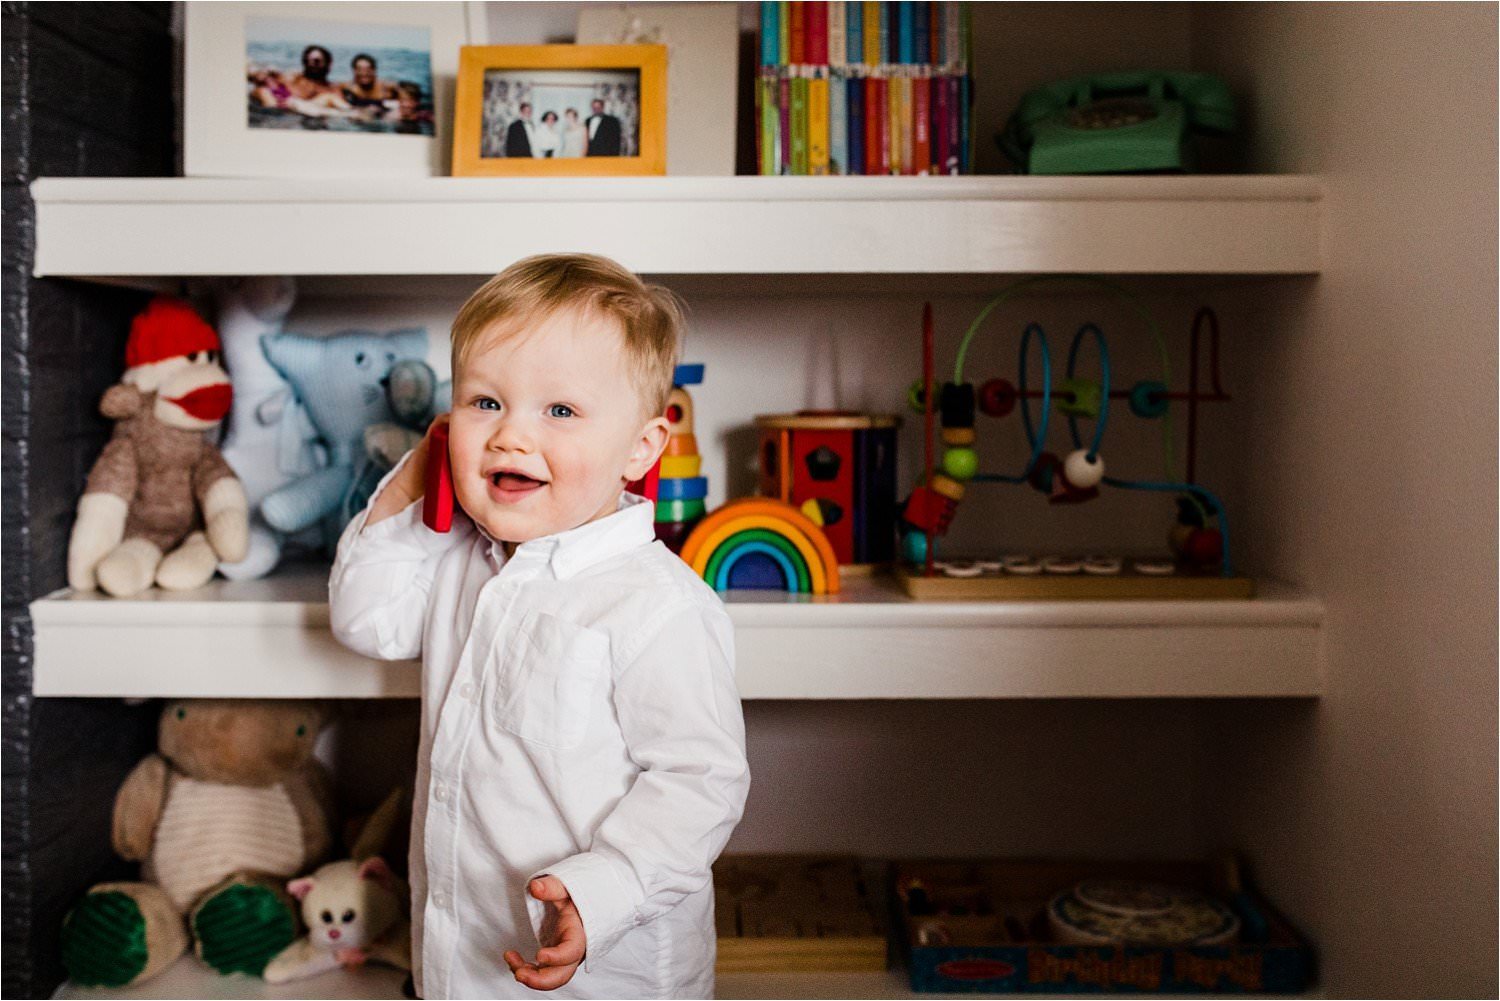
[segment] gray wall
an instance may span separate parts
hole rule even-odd
[[[1206,4],[1193,7],[1194,68],[1224,73],[1247,104],[1243,141],[1256,172],[1316,172],[1325,180],[1325,268],[1307,289],[1278,282],[1231,304],[1260,339],[1241,348],[1232,371],[1251,382],[1237,455],[1246,456],[1242,539],[1253,563],[1322,597],[1328,609],[1326,696],[1315,706],[1244,704],[1209,707],[1204,728],[1203,821],[1221,841],[1247,850],[1271,899],[1283,903],[1320,949],[1324,991],[1337,996],[1496,996],[1497,388],[1496,7],[1492,4]]]
[[[97,878],[118,873],[109,844],[109,817],[115,789],[130,767],[152,745],[154,709],[87,700],[34,700],[29,601],[64,585],[65,554],[76,496],[110,429],[97,412],[98,397],[120,374],[127,323],[144,299],[137,293],[31,278],[35,215],[26,187],[34,176],[164,175],[171,173],[173,105],[168,3],[5,3],[3,7],[3,348],[3,461],[4,641],[0,693],[3,698],[3,996],[48,996],[61,975],[57,957],[58,928],[67,907]]]

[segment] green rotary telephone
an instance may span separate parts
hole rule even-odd
[[[996,140],[1002,151],[1026,173],[1051,175],[1139,172],[1186,172],[1195,168],[1189,131],[1228,133],[1235,128],[1234,100],[1225,82],[1209,74],[1178,72],[1154,73],[1132,72],[1091,75],[1050,84],[1028,91]]]

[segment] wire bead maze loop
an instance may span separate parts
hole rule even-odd
[[[1101,373],[1100,407],[1095,422],[1094,434],[1087,451],[1087,459],[1091,463],[1097,460],[1107,423],[1111,390],[1111,364],[1107,341],[1097,324],[1090,322],[1084,324],[1075,335],[1070,346],[1066,372],[1069,379],[1075,378],[1079,348],[1086,334],[1092,334],[1097,348]],[[1076,448],[1083,448],[1077,425],[1077,418],[1070,413],[1067,418],[1071,438]]]

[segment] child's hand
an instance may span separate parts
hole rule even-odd
[[[512,950],[505,952],[504,958],[518,982],[534,990],[553,990],[569,982],[585,956],[586,938],[581,917],[564,884],[554,876],[546,875],[532,880],[527,888],[530,894],[547,905],[547,913],[542,930],[542,941],[553,943],[539,950],[535,962],[527,962],[519,952]]]
[[[425,490],[427,463],[432,430],[440,424],[446,424],[449,419],[449,414],[441,414],[434,419],[425,436],[414,449],[411,457],[396,475],[387,484],[375,500],[366,522],[366,526],[375,524],[400,512],[423,497]]]

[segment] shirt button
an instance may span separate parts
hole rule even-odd
[[[449,789],[445,784],[439,783],[434,789],[433,795],[436,800],[441,803],[447,802],[449,795]]]
[[[441,909],[446,909],[448,905],[448,895],[442,891],[435,891],[432,896],[433,904]]]
[[[472,700],[475,693],[475,687],[473,683],[465,682],[460,688],[460,696],[467,700]]]

